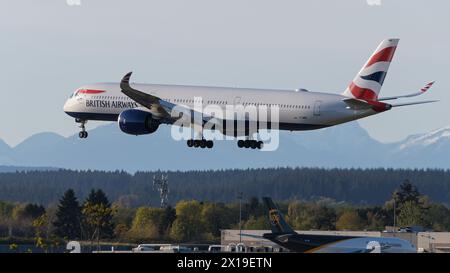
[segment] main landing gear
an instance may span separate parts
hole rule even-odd
[[[246,148],[257,149],[261,149],[263,147],[263,143],[262,141],[252,140],[238,140],[237,144],[239,148]]]
[[[80,125],[81,131],[79,133],[79,138],[86,138],[88,137],[88,133],[85,128],[85,124],[88,122],[86,120],[82,120],[76,119],[76,122],[81,124]]]
[[[210,149],[213,148],[214,144],[215,143],[211,140],[207,140],[203,139],[200,140],[196,139],[190,139],[188,140],[187,141],[187,146],[190,147],[198,148],[199,147],[203,149],[206,148]]]

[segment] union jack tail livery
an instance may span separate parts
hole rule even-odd
[[[399,39],[387,39],[382,41],[373,54],[359,72],[352,82],[342,95],[349,97],[369,101],[378,101],[378,96],[397,47]]]

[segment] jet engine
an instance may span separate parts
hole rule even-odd
[[[141,135],[154,133],[158,128],[160,124],[159,120],[154,119],[151,113],[144,111],[136,109],[130,109],[124,111],[120,113],[118,120],[119,128],[125,133],[133,135]]]

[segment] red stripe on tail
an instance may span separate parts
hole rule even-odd
[[[349,87],[349,88],[351,92],[355,98],[360,99],[367,101],[377,101],[378,97],[376,93],[373,90],[365,88],[362,88],[358,86],[352,82]]]
[[[385,48],[374,55],[372,56],[365,67],[368,67],[376,63],[381,62],[391,62],[393,58],[394,54],[396,50],[396,46],[392,47],[389,47]]]

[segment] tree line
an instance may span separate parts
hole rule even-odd
[[[59,198],[68,188],[72,188],[78,197],[84,199],[89,195],[92,188],[101,188],[109,197],[112,202],[121,202],[131,207],[135,207],[147,205],[155,206],[159,204],[158,192],[152,185],[153,176],[163,174],[169,176],[169,202],[174,206],[179,200],[192,199],[214,202],[230,203],[236,200],[237,195],[241,192],[246,196],[253,196],[257,197],[270,196],[277,200],[287,201],[296,199],[307,201],[313,201],[324,197],[348,203],[363,205],[382,205],[389,197],[391,192],[397,188],[403,180],[408,179],[433,201],[450,205],[450,171],[446,170],[386,169],[330,169],[308,168],[269,168],[265,169],[200,171],[140,172],[133,174],[121,171],[110,172],[96,171],[53,170],[45,171],[26,171],[11,173],[0,173],[0,200],[12,202],[27,202],[48,205],[57,203]]]
[[[0,237],[9,238],[10,243],[19,238],[33,238],[37,246],[47,249],[51,243],[73,240],[88,241],[93,247],[101,241],[136,243],[184,242],[197,243],[216,243],[220,241],[220,230],[225,229],[238,229],[240,206],[238,202],[227,203],[192,200],[185,200],[177,202],[174,207],[161,208],[149,206],[129,207],[119,202],[111,203],[102,189],[92,190],[84,201],[80,202],[73,189],[68,189],[60,198],[57,204],[46,206],[30,203],[18,203],[0,202]],[[426,195],[421,194],[415,185],[406,180],[394,190],[384,204],[372,206],[348,204],[325,198],[309,201],[296,199],[278,202],[279,207],[288,222],[293,228],[301,230],[357,230],[382,231],[387,226],[393,226],[395,217],[397,226],[412,226],[419,225],[437,231],[450,231],[450,211],[445,205],[431,201]],[[242,229],[270,229],[267,210],[258,197],[250,197],[242,203]]]

